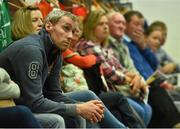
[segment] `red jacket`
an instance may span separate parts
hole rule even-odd
[[[63,59],[67,62],[71,63],[81,68],[88,68],[94,65],[95,63],[96,65],[96,58],[95,56],[91,54],[91,55],[84,56],[80,56],[78,53],[71,51],[73,50],[68,49],[61,55],[63,55]]]

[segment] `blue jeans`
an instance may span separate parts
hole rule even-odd
[[[110,128],[125,128],[125,125],[123,124],[113,116],[111,112],[105,107],[104,117],[102,121],[99,123],[101,127]],[[84,91],[73,92],[65,93],[66,97],[67,96],[78,101],[85,102],[89,101],[90,100],[96,99],[100,100],[93,92],[89,90],[86,90]]]
[[[129,103],[126,97],[120,93],[118,92],[103,92],[99,94],[99,97],[103,102],[106,106],[117,119],[122,122],[127,126],[130,128],[144,128],[146,127],[144,122],[137,112],[134,109]]]
[[[79,116],[64,116],[64,117],[66,128],[84,128],[85,129],[86,127],[86,121],[83,117]]]
[[[27,107],[23,106],[16,106],[14,107],[0,108],[0,127],[3,128],[41,128],[41,127],[40,123],[36,120],[31,111]]]
[[[65,123],[63,117],[59,116],[61,115],[50,113],[40,113],[38,114],[34,114],[34,115],[37,120],[41,124],[43,128],[50,128],[59,129],[57,128],[65,129]]]
[[[152,113],[152,109],[150,105],[149,104],[145,104],[141,102],[136,101],[129,98],[128,97],[128,101],[130,104],[135,110],[143,120],[146,126],[148,125],[151,119]]]

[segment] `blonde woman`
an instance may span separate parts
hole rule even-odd
[[[15,14],[13,18],[12,25],[12,35],[14,40],[16,40],[24,37],[28,35],[33,33],[37,33],[42,29],[43,25],[43,18],[41,13],[38,7],[34,6],[29,6],[21,8],[15,13]]]

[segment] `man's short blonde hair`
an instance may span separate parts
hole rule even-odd
[[[47,22],[51,22],[52,24],[56,24],[59,20],[60,19],[64,16],[66,16],[70,18],[74,21],[78,20],[77,19],[77,17],[70,12],[64,11],[59,9],[55,9],[49,13],[45,19],[45,25]]]

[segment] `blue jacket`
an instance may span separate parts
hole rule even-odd
[[[133,60],[134,64],[136,68],[142,76],[146,79],[153,74],[154,71],[150,65],[148,61],[145,57],[149,57],[147,56],[151,57],[152,56],[148,49],[143,50],[143,51],[139,49],[139,47],[132,41],[130,41],[124,40],[125,44],[128,46],[131,57]],[[143,54],[144,52],[145,56]]]
[[[22,104],[28,106],[33,112],[42,113],[54,113],[62,115],[67,115],[71,116],[76,115],[76,106],[75,101],[70,99],[62,94],[60,87],[59,80],[59,74],[62,62],[60,54],[60,50],[54,45],[48,33],[44,29],[37,35],[31,35],[17,41],[12,44],[1,53],[0,54],[0,67],[4,68],[8,72],[14,82],[15,81],[20,87],[21,93],[20,98],[16,101],[18,104]]]

